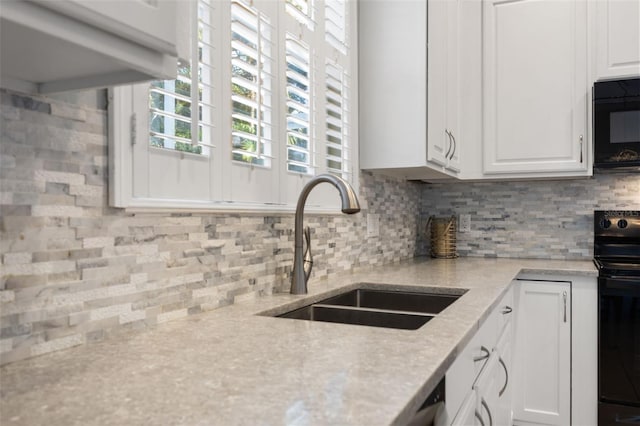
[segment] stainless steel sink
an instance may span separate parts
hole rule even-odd
[[[314,304],[281,315],[279,317],[317,321],[391,328],[413,330],[417,329],[434,317],[433,315],[413,313],[406,313],[391,311],[360,309],[343,306],[337,306],[318,304]]]
[[[440,312],[456,300],[458,299],[459,295],[424,293],[402,291],[384,290],[360,289],[356,289],[324,300],[318,303],[330,305],[337,305],[358,307],[424,313],[434,315]]]
[[[448,294],[430,293],[396,290],[362,289],[355,289],[279,315],[277,317],[306,320],[359,325],[410,330],[418,329],[461,296],[461,294]]]

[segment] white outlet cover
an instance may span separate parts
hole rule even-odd
[[[459,216],[459,232],[464,233],[466,232],[470,232],[471,228],[471,215],[469,214],[462,214],[460,215]]]
[[[367,217],[367,237],[375,237],[379,236],[379,215],[377,214],[368,214]]]

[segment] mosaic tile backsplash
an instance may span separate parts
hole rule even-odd
[[[227,305],[242,299],[288,290],[293,253],[293,214],[268,216],[229,214],[132,214],[108,206],[106,112],[80,103],[69,103],[47,98],[32,98],[8,92],[0,92],[1,111],[0,126],[0,254],[2,259],[0,281],[0,362],[5,363],[102,339],[121,330],[142,329],[163,322]],[[360,199],[363,211],[356,215],[305,215],[305,224],[311,225],[314,267],[310,283],[337,270],[394,262],[413,257],[415,252],[421,185],[382,178],[365,173],[360,176]],[[380,237],[366,238],[366,214],[377,214],[380,221]]]
[[[471,215],[471,232],[457,234],[457,251],[460,256],[571,259],[591,259],[593,255],[593,209],[629,209],[640,210],[640,173],[628,174],[599,174],[587,179],[574,180],[429,184],[424,186],[422,192],[421,210],[422,224],[431,215],[438,217],[465,214]],[[428,239],[423,231],[417,249],[418,254],[426,254],[429,250]]]

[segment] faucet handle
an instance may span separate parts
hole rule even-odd
[[[304,269],[305,280],[308,280],[313,266],[313,260],[311,252],[310,233],[310,228],[308,225],[304,230],[304,238],[306,243],[306,247],[304,253],[303,260],[304,258],[303,271]]]

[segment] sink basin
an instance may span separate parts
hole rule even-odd
[[[435,315],[443,310],[460,297],[457,295],[424,293],[388,290],[356,289],[351,291],[326,299],[319,303],[330,305],[337,305],[379,309],[425,313]]]
[[[315,303],[278,315],[278,317],[305,320],[369,326],[410,330],[418,329],[459,298],[461,294],[426,293],[410,291],[370,289],[360,288],[327,298]]]
[[[390,328],[413,330],[417,329],[433,318],[433,315],[376,310],[362,309],[354,309],[349,307],[314,304],[281,315],[279,317],[317,321],[348,324]]]

